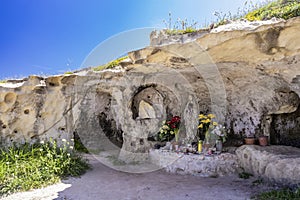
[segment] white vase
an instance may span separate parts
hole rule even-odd
[[[222,152],[223,146],[223,144],[221,140],[217,140],[216,143],[216,151]]]

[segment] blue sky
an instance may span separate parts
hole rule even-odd
[[[165,28],[163,21],[168,19],[168,13],[172,12],[172,19],[183,18],[197,21],[200,26],[208,23],[216,18],[213,14],[214,10],[225,13],[231,12],[236,13],[238,8],[243,8],[246,0],[212,0],[208,1],[200,0],[129,0],[125,1],[107,0],[105,1],[99,0],[3,0],[0,3],[0,22],[1,26],[0,37],[0,79],[9,78],[17,78],[27,76],[31,74],[54,74],[77,69],[81,66],[86,56],[100,43],[112,36],[122,32],[137,28],[150,27]],[[145,37],[145,44],[148,44],[148,37]],[[253,0],[253,2],[261,2],[258,0]]]

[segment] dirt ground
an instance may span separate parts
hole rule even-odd
[[[91,156],[88,158],[93,169],[89,171],[79,178],[72,178],[65,180],[58,184],[44,188],[27,192],[17,193],[1,199],[6,200],[80,200],[152,200],[162,199],[182,200],[239,200],[250,199],[251,196],[260,192],[272,189],[272,187],[264,183],[257,185],[252,183],[258,179],[254,177],[247,179],[241,179],[236,176],[230,176],[215,178],[210,178],[187,175],[183,175],[169,174],[161,170],[153,172],[140,174],[127,173],[114,170],[102,164],[96,159]]]

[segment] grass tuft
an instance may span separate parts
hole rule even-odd
[[[249,179],[252,175],[253,177],[253,174],[246,172],[242,172],[240,173],[239,174],[239,178],[244,179]]]
[[[78,176],[84,173],[89,168],[89,164],[78,154],[74,150],[66,141],[62,147],[58,147],[56,141],[51,141],[43,144],[36,144],[32,145],[28,144],[24,144],[19,146],[14,145],[14,146],[0,150],[0,196],[11,194],[11,193],[44,187],[59,182],[63,178],[70,176]]]
[[[67,75],[71,75],[75,73],[74,72],[68,71],[63,74]]]
[[[300,199],[300,188],[299,188],[295,190],[290,189],[286,189],[276,190],[271,191],[262,193],[253,197],[252,198],[252,199],[261,200],[268,200],[272,199],[277,200],[293,200]]]

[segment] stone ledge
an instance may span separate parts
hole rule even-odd
[[[261,176],[263,178],[273,182],[280,183],[285,185],[289,185],[300,184],[300,149],[298,148],[287,146],[271,146],[263,147],[255,145],[245,145],[238,148],[236,152],[240,166],[244,168],[244,170],[257,176]]]
[[[192,154],[188,155],[182,153],[178,153],[164,150],[150,150],[150,156],[151,162],[159,166],[164,168],[167,172],[174,173],[183,174],[196,175],[204,177],[214,177],[227,175],[236,173],[239,167],[236,155],[228,153],[223,153],[219,155],[208,156]]]

